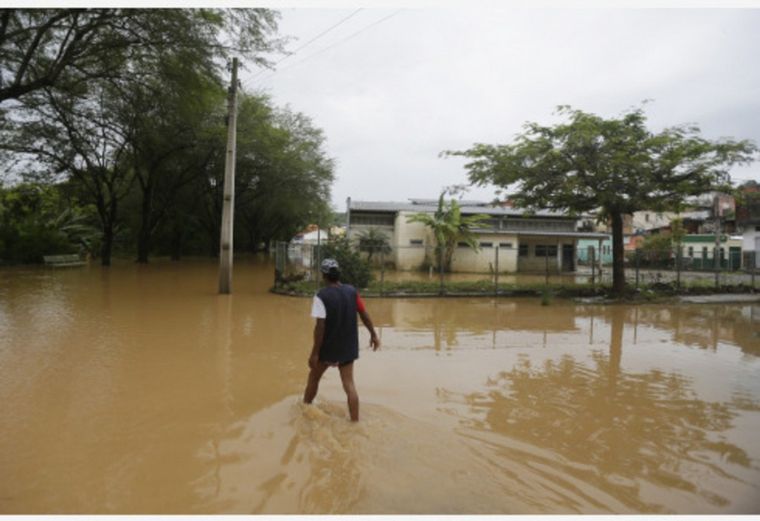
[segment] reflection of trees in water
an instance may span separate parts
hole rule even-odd
[[[721,478],[735,481],[723,464],[713,463],[722,459],[749,469],[751,460],[742,448],[724,441],[714,441],[715,434],[728,430],[740,410],[758,410],[760,404],[745,397],[736,399],[729,403],[712,403],[699,400],[685,377],[654,370],[644,373],[621,373],[620,365],[624,309],[612,314],[612,331],[609,355],[597,352],[592,355],[595,366],[592,370],[567,354],[558,361],[548,361],[541,367],[535,367],[526,357],[515,367],[488,381],[489,392],[469,394],[465,400],[474,410],[483,414],[482,419],[469,422],[473,427],[502,434],[554,452],[573,462],[593,465],[593,470],[570,470],[583,479],[602,488],[630,507],[642,511],[657,511],[663,508],[641,498],[639,490],[642,480],[659,487],[695,494],[715,506],[726,506],[730,500],[704,487],[699,477]]]
[[[639,326],[649,326],[672,333],[674,342],[711,349],[715,349],[720,341],[729,342],[738,346],[745,353],[760,355],[760,305],[715,305],[695,304],[691,305],[651,306],[645,305],[623,306],[577,306],[577,316],[600,317],[608,320],[611,313],[618,309],[624,313],[626,323],[633,326],[635,340]]]
[[[517,302],[512,301],[475,299],[428,299],[424,301],[394,302],[394,325],[398,328],[404,327],[432,332],[435,350],[458,345],[460,335],[481,335],[505,330],[544,332],[571,331],[575,329],[575,315],[572,307],[564,307],[549,312],[534,301],[525,300]]]

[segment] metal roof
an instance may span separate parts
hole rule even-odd
[[[460,205],[462,214],[474,214],[481,213],[496,216],[524,216],[529,215],[539,217],[551,217],[577,220],[588,216],[571,217],[560,211],[540,209],[531,213],[523,209],[509,207],[495,206],[488,202],[470,201],[461,201]],[[372,212],[397,212],[401,211],[424,212],[433,212],[437,210],[437,200],[427,199],[411,199],[410,202],[355,201],[351,200],[349,204],[349,210],[354,210]]]

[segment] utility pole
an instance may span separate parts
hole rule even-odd
[[[220,244],[219,294],[231,294],[232,267],[233,263],[233,242],[234,196],[236,149],[237,84],[237,76],[238,62],[237,58],[233,58],[231,84],[228,91],[228,137],[225,160],[225,172],[223,192],[223,203]]]

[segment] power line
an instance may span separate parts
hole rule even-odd
[[[312,43],[328,33],[342,24],[362,10],[364,8],[359,8],[340,20],[297,48],[288,55],[275,62],[274,68],[282,62],[292,57]],[[252,77],[247,83],[251,82],[268,70],[264,69]]]
[[[305,62],[337,46],[342,44],[369,29],[391,18],[403,10],[399,9],[388,15],[366,26],[343,39],[306,57],[303,59],[294,63],[290,64],[283,68],[273,72],[269,75],[263,78],[261,81],[265,81],[273,77],[277,72],[281,72],[288,69]]]

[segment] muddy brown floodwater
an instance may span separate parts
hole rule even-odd
[[[760,513],[760,307],[755,305],[581,305],[558,300],[543,308],[538,299],[368,299],[368,308],[382,336],[382,350],[370,352],[366,330],[359,335],[363,347],[355,370],[362,406],[360,423],[350,424],[337,372],[329,370],[314,406],[299,403],[306,376],[312,324],[309,300],[268,294],[273,266],[251,259],[236,262],[232,297],[216,295],[217,271],[213,261],[156,262],[145,267],[123,262],[108,269],[2,269],[0,278],[0,513]]]

